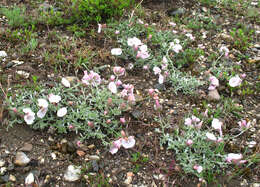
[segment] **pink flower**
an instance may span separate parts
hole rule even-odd
[[[195,170],[199,173],[201,173],[203,169],[203,167],[199,165],[196,165],[192,168]]]
[[[222,127],[223,123],[217,119],[215,117],[212,122],[212,126],[215,130],[219,131],[220,135],[221,137],[222,135]]]
[[[121,124],[125,124],[126,122],[125,118],[120,118],[120,120]]]
[[[115,32],[116,35],[120,34],[120,32],[121,31],[117,30]]]
[[[88,121],[88,125],[91,129],[92,128],[94,127],[94,123],[90,121]]]
[[[121,80],[117,80],[116,82],[116,86],[118,86],[122,85],[122,84]]]
[[[121,138],[117,140],[112,143],[112,147],[111,147],[109,152],[112,154],[115,154],[117,151],[118,153],[118,151],[120,148],[122,144],[122,138]]]
[[[244,79],[246,76],[246,74],[244,73],[239,76]]]
[[[148,70],[149,69],[148,65],[144,65],[143,68],[144,70]]]
[[[122,138],[122,146],[126,149],[133,148],[135,144],[135,140],[133,136],[129,136],[131,137]]]
[[[229,49],[225,46],[221,46],[219,50],[220,52],[225,54],[226,58],[227,57],[229,53]]]
[[[185,125],[190,126],[192,126],[192,119],[190,118],[186,118],[185,121]]]
[[[160,74],[161,73],[161,69],[159,67],[155,66],[153,69],[155,75]]]
[[[98,85],[102,82],[101,81],[100,75],[99,75],[96,73],[92,71],[91,70],[89,74],[87,71],[84,71],[84,75],[82,79],[82,82],[87,85],[97,86]]]
[[[79,148],[81,145],[81,141],[77,141],[76,143]]]
[[[123,89],[120,94],[121,97],[126,97],[128,93],[129,92],[125,89]]]
[[[210,81],[210,85],[208,89],[211,90],[217,89],[215,88],[219,86],[219,81],[215,76],[211,76],[209,79]]]
[[[68,126],[69,129],[73,129],[74,127],[75,126],[71,124]]]
[[[190,139],[189,138],[186,142],[187,147],[188,146],[191,146],[193,143],[194,142]]]
[[[123,76],[125,72],[125,69],[119,66],[117,66],[113,68],[113,71],[116,76]]]
[[[208,110],[207,108],[203,114],[201,114],[205,117],[208,117]]]
[[[246,160],[242,160],[243,156],[242,154],[230,153],[226,156],[226,160],[228,163],[241,164],[246,162]]]
[[[57,112],[57,116],[59,117],[62,117],[66,115],[67,113],[67,108],[65,107],[60,108]]]
[[[23,111],[25,113],[24,118],[25,122],[29,125],[33,124],[33,123],[35,119],[35,113],[33,112],[32,111],[30,108],[24,108]]]
[[[111,54],[117,56],[121,55],[122,53],[122,49],[120,48],[114,48],[111,50]]]
[[[108,86],[108,88],[111,92],[115,94],[116,92],[117,94],[117,87],[115,83],[114,82],[110,82]]]
[[[152,89],[149,89],[148,92],[150,97],[153,97],[154,91],[156,90]]]
[[[64,86],[68,88],[69,86],[70,88],[70,83],[67,79],[63,77],[61,81],[61,82]]]
[[[41,118],[42,119],[46,114],[48,110],[48,108],[41,108],[37,113],[37,117]]]
[[[135,98],[134,94],[129,94],[128,97],[128,103],[133,105],[135,102]]]
[[[115,80],[115,76],[113,75],[110,76],[110,81],[114,81]]]
[[[246,129],[250,127],[251,123],[246,121],[247,120],[242,120],[238,122],[238,124],[241,130],[242,129]]]
[[[231,78],[229,81],[229,85],[232,87],[236,87],[241,85],[242,81],[238,75],[236,75],[236,76]]]
[[[138,51],[137,54],[136,58],[146,59],[150,57],[150,55],[147,51],[141,52],[143,51]]]
[[[155,110],[160,110],[158,111],[162,110],[162,106],[160,104],[158,99],[155,100],[155,105],[154,106]]]
[[[50,103],[56,103],[60,102],[61,98],[59,95],[55,95],[51,93],[51,94],[48,95],[48,99]]]

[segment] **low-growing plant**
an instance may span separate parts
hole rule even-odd
[[[166,122],[162,122],[162,120],[159,120],[162,126],[161,130],[157,129],[157,132],[161,132],[161,145],[167,145],[167,149],[173,150],[175,154],[175,159],[180,165],[183,171],[187,174],[192,174],[209,182],[213,182],[217,174],[223,174],[223,169],[228,167],[225,158],[225,153],[224,148],[225,144],[224,141],[218,142],[218,143],[208,139],[209,134],[213,135],[209,130],[205,130],[192,126],[185,125],[180,128],[175,128],[172,134],[167,133],[166,130],[171,126]],[[226,137],[222,137],[221,141],[222,140],[226,140]]]
[[[9,126],[12,126],[17,123],[24,123],[24,119],[31,117],[33,121],[26,121],[33,129],[42,129],[51,128],[56,130],[60,133],[67,133],[71,131],[78,133],[82,139],[95,138],[101,140],[104,145],[108,145],[110,142],[110,138],[116,138],[122,127],[119,125],[118,118],[126,108],[126,106],[122,107],[124,105],[125,101],[117,96],[112,94],[108,89],[103,86],[94,86],[86,87],[79,83],[71,87],[67,88],[59,84],[55,84],[52,88],[46,87],[38,91],[34,89],[26,88],[14,91],[11,97],[8,97],[6,104],[10,111]],[[41,115],[44,109],[41,105],[42,100],[45,100],[46,107],[46,111],[43,117]],[[58,98],[58,101],[52,101],[50,97],[54,97]],[[38,112],[36,117],[34,112]]]
[[[90,22],[105,22],[117,16],[121,16],[126,8],[130,8],[133,4],[135,0],[73,0],[72,10],[74,19],[79,23],[87,24]]]
[[[11,27],[15,27],[24,26],[28,25],[27,19],[25,13],[25,7],[21,7],[21,8],[17,6],[13,6],[15,7],[7,8],[2,8],[0,9],[0,13],[4,15],[8,19],[8,23]]]
[[[250,45],[251,39],[252,41],[251,37],[254,32],[253,30],[245,31],[246,30],[241,28],[237,29],[235,28],[230,32],[230,36],[231,35],[233,39],[233,43],[234,47],[242,51],[246,51]]]

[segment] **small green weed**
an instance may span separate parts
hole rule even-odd
[[[245,31],[246,30],[241,28],[237,29],[235,28],[230,32],[230,36],[231,35],[233,39],[233,43],[234,47],[238,49],[238,50],[245,51],[250,47],[250,45],[251,37],[254,32],[253,30]]]
[[[133,161],[134,166],[133,171],[135,173],[139,173],[137,172],[141,169],[142,165],[143,165],[149,161],[149,158],[146,156],[141,155],[141,153],[139,152],[135,153],[133,153],[131,159],[132,163]]]
[[[72,10],[73,12],[73,16],[75,20],[78,23],[86,24],[86,25],[91,22],[106,22],[106,21],[111,19],[116,16],[121,16],[126,8],[130,8],[134,3],[134,0],[73,0]]]
[[[9,26],[14,27],[12,28],[19,27],[26,27],[31,24],[29,23],[31,22],[25,14],[26,9],[23,7],[14,6],[10,8],[2,8],[0,9],[0,13],[4,15],[8,20],[8,22]]]

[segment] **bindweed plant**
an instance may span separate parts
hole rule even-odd
[[[122,112],[128,109],[127,101],[110,91],[106,85],[102,84],[99,75],[93,72],[86,73],[81,82],[70,86],[70,82],[64,78],[62,80],[62,84],[56,84],[51,87],[46,86],[39,90],[25,88],[17,90],[7,99],[6,104],[8,107],[10,116],[8,124],[12,126],[17,123],[24,123],[24,121],[34,129],[44,129],[49,128],[57,130],[60,133],[77,132],[83,140],[93,138],[101,140],[104,145],[108,145],[111,139],[118,137],[122,128],[122,123],[120,124],[119,119]]]
[[[172,84],[174,92],[181,91],[186,94],[194,94],[194,92],[199,86],[204,84],[203,82],[198,80],[194,77],[186,73],[181,72],[180,68],[181,68],[195,62],[199,56],[204,53],[199,49],[188,49],[190,43],[195,39],[190,33],[183,35],[177,35],[171,31],[168,30],[164,31],[157,31],[155,25],[150,25],[135,17],[131,17],[130,21],[126,21],[119,24],[116,28],[115,25],[108,25],[107,34],[115,33],[113,35],[117,38],[120,48],[114,48],[111,50],[111,54],[132,63],[133,67],[141,67],[145,70],[151,69],[158,78],[159,85],[168,81]]]
[[[162,133],[161,144],[166,144],[168,149],[173,150],[175,154],[176,159],[180,164],[184,172],[188,174],[192,174],[200,178],[206,179],[209,182],[214,178],[215,174],[220,174],[227,165],[225,158],[224,145],[225,136],[217,138],[214,133],[208,130],[201,130],[202,121],[198,118],[194,116],[190,118],[185,118],[185,125],[181,128],[175,129],[174,133],[170,134],[165,132],[169,126],[167,123],[160,121],[162,126],[162,131],[158,130],[158,132]]]

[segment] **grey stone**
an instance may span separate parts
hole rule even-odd
[[[31,151],[33,147],[32,144],[28,143],[25,143],[21,149],[19,150],[21,151],[30,152]]]
[[[91,160],[100,160],[100,157],[96,155],[90,155],[89,158]]]
[[[216,101],[220,100],[220,96],[217,90],[215,88],[214,90],[210,90],[208,94],[208,100],[212,101]]]
[[[14,164],[20,166],[26,166],[30,161],[30,160],[25,153],[21,152],[17,152],[15,159]]]
[[[171,9],[167,11],[167,14],[170,16],[176,16],[181,17],[184,13],[185,15],[185,11],[186,12],[184,8],[179,8],[177,9],[173,8],[175,9]]]
[[[73,165],[69,165],[64,175],[64,179],[67,181],[72,182],[76,181],[80,179],[81,168],[79,167],[77,167]]]

